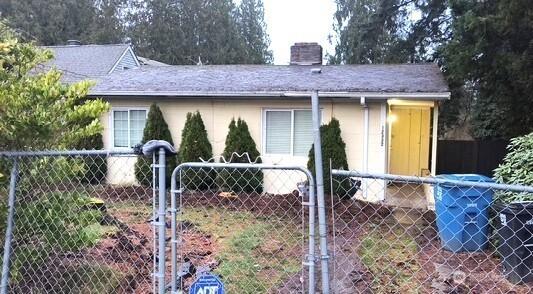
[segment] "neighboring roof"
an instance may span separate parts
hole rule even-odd
[[[67,82],[72,82],[84,79],[96,79],[108,74],[120,60],[127,50],[130,50],[130,46],[126,44],[113,44],[109,45],[74,45],[52,46],[45,46],[42,48],[50,49],[54,54],[54,59],[47,63],[45,66],[50,67],[54,66],[63,72],[63,80]]]
[[[449,99],[449,89],[437,64],[427,63],[425,64],[377,65],[330,65],[326,66],[235,65],[171,66],[162,67],[146,66],[122,72],[113,73],[100,79],[91,92],[92,95],[109,96],[206,96],[226,96],[230,97],[249,96],[298,96],[297,92],[306,93],[316,90],[334,97],[349,96],[354,93],[372,96],[372,93],[383,94],[419,94],[437,99]],[[311,73],[313,68],[321,68],[321,74]]]
[[[161,62],[150,59],[145,57],[137,56],[137,58],[139,61],[141,65],[158,66],[168,66],[170,65],[162,62]]]

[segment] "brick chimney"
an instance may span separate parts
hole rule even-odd
[[[314,42],[300,42],[295,44],[289,49],[291,50],[290,61],[291,65],[322,65],[322,47],[318,43]]]

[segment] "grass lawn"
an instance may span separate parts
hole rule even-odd
[[[226,210],[222,208],[213,209],[187,208],[181,219],[194,223],[197,229],[212,236],[219,247],[216,257],[220,264],[215,271],[223,279],[227,293],[265,293],[279,285],[290,276],[300,271],[301,267],[301,230],[296,225],[281,219],[259,217],[249,212]]]
[[[417,293],[418,281],[415,276],[420,269],[420,266],[416,260],[417,248],[416,242],[407,234],[403,228],[393,228],[376,226],[369,229],[364,238],[359,246],[359,254],[364,265],[373,275],[373,279],[372,283],[374,290],[378,293],[391,293],[395,292],[404,293]]]

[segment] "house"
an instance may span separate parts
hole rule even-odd
[[[69,40],[66,45],[52,46],[41,46],[52,51],[54,55],[54,59],[44,65],[47,68],[54,67],[63,72],[62,80],[66,82],[74,82],[85,79],[95,80],[112,73],[140,67],[141,65],[164,66],[167,64],[137,56],[133,51],[130,45],[126,44],[90,45],[82,45],[78,40]]]
[[[328,123],[333,116],[340,121],[342,135],[345,142],[349,169],[371,172],[421,176],[435,174],[438,113],[439,102],[450,98],[450,92],[437,64],[363,65],[322,65],[322,49],[317,43],[296,43],[291,49],[291,65],[254,65],[140,66],[127,70],[112,70],[108,74],[98,76],[96,86],[91,89],[90,96],[103,98],[111,104],[111,111],[103,117],[105,148],[128,148],[140,142],[149,106],[154,102],[159,105],[171,130],[174,142],[179,144],[187,112],[199,111],[203,118],[215,155],[222,153],[229,123],[232,118],[240,117],[246,121],[265,163],[285,163],[305,165],[312,140],[310,97],[312,91],[319,91],[322,123]],[[370,200],[384,200],[386,191],[384,182],[373,182],[374,188],[363,185],[364,197]],[[120,168],[129,174],[122,174],[117,170],[109,173],[134,182],[133,169]],[[312,73],[311,69],[321,68],[321,73]],[[118,183],[118,178],[110,177],[109,182]],[[264,182],[266,187],[276,184]]]

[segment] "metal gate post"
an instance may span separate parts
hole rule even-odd
[[[158,235],[159,250],[158,257],[158,294],[164,294],[166,285],[165,284],[165,244],[166,218],[165,220],[166,212],[166,154],[164,148],[159,148],[158,173],[158,177],[159,175],[158,184],[159,188],[158,193],[159,194],[158,201],[158,219],[157,217]]]
[[[302,185],[297,187],[302,195],[302,199],[305,199],[305,196],[309,196],[307,202],[302,203],[303,205],[307,205],[309,210],[309,234],[308,238],[309,240],[308,249],[307,260],[304,265],[308,266],[308,281],[309,285],[308,292],[310,294],[315,294],[316,283],[315,280],[315,264],[316,260],[315,255],[315,233],[316,229],[315,220],[315,188],[314,179],[307,174],[309,184],[308,186]]]
[[[325,209],[324,190],[323,167],[321,144],[320,124],[320,111],[318,91],[314,91],[311,97],[312,111],[314,142],[315,168],[318,211],[318,221],[320,244],[321,275],[322,289],[322,294],[329,294],[329,279],[328,258],[329,260],[327,245],[327,230]]]
[[[10,177],[10,184],[8,200],[8,213],[6,233],[4,249],[1,283],[0,284],[0,294],[6,294],[8,289],[10,264],[11,249],[13,234],[14,223],[15,203],[15,193],[18,175],[19,174],[17,157],[13,159],[13,165]]]
[[[156,176],[157,168],[157,156],[155,152],[152,155],[152,166],[151,164],[152,172],[152,239],[152,247],[153,245],[152,252],[153,259],[152,272],[152,293],[157,293],[157,279],[156,274],[158,265],[155,256],[157,256],[157,234],[155,224],[157,223],[158,213],[156,197],[157,187],[157,174]]]
[[[178,194],[181,198],[182,189],[176,190],[176,182],[174,178],[174,170],[172,174],[171,185],[171,206],[170,210],[171,214],[171,260],[171,294],[177,293],[177,242],[177,220],[176,220],[178,208],[177,209],[176,198]],[[180,183],[181,186],[181,180]],[[181,204],[180,207],[181,210]]]

